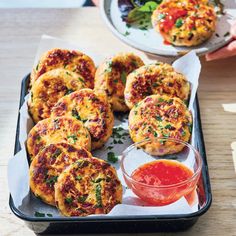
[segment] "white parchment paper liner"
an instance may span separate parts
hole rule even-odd
[[[22,150],[9,160],[8,169],[8,180],[10,192],[16,207],[17,207],[27,215],[34,215],[35,211],[53,214],[53,216],[59,216],[57,209],[46,204],[35,198],[29,191],[29,176],[28,172],[29,166],[27,160],[27,156],[25,147],[25,143],[29,130],[33,127],[33,123],[28,113],[26,102],[29,96],[25,96],[25,101],[20,110],[20,131],[19,138]],[[199,202],[196,202],[191,208],[184,197],[172,204],[160,207],[147,206],[147,204],[140,199],[136,197],[130,189],[126,189],[126,184],[123,178],[120,167],[119,162],[113,165],[117,170],[118,175],[124,187],[123,200],[122,204],[115,206],[111,212],[106,216],[113,215],[154,215],[177,214],[186,214],[194,212],[198,210],[197,206]],[[199,59],[194,52],[190,52],[173,63],[174,68],[178,71],[184,74],[191,83],[191,94],[189,108],[192,112],[193,116],[193,122],[195,116],[193,108],[193,104],[198,86],[198,82],[201,66]],[[43,35],[36,56],[34,65],[35,63],[36,65],[41,54],[50,49],[56,47],[80,50],[92,57],[97,66],[104,58],[98,55],[94,55],[88,48],[84,48],[80,45],[75,45],[53,37]],[[106,149],[114,139],[110,138],[106,145],[101,149],[93,152],[93,155],[106,160],[108,151]],[[133,142],[127,137],[123,144],[117,144],[112,151],[119,155]],[[115,123],[116,128],[120,126],[127,130],[128,126],[127,114],[122,119],[116,116]],[[194,137],[195,131],[193,126],[193,130],[191,143],[194,145]]]

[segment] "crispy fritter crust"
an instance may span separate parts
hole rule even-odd
[[[101,91],[106,93],[114,111],[127,112],[128,108],[125,103],[124,98],[124,92],[126,81],[127,75],[144,64],[142,60],[137,56],[132,53],[121,53],[105,60],[98,68],[95,75],[95,91]]]
[[[160,33],[163,37],[165,41],[173,45],[178,46],[195,46],[200,44],[210,38],[215,31],[217,18],[212,5],[208,4],[204,1],[192,0],[164,0],[157,8],[153,13],[152,18],[152,22],[154,29]]]
[[[74,72],[69,71],[64,69],[55,69],[45,73],[38,78],[33,85],[31,89],[31,95],[28,102],[29,111],[35,123],[45,118],[49,118],[51,113],[51,109],[60,98],[74,91],[84,88],[85,86],[84,78],[80,75]]]
[[[89,151],[90,151],[91,147],[91,139],[90,135],[88,131],[84,126],[82,122],[72,117],[60,117],[58,118],[51,118],[45,119],[37,123],[30,131],[28,135],[27,144],[27,149],[30,156],[31,160],[37,155],[39,151],[43,149],[46,145],[58,143],[62,142],[70,144],[77,148],[81,148],[82,147]]]
[[[147,97],[143,100],[135,105],[130,112],[129,117],[129,130],[131,138],[134,142],[138,142],[142,141],[147,138],[164,137],[168,137],[188,142],[190,138],[191,134],[192,122],[192,117],[190,112],[186,106],[183,101],[178,98],[174,97],[173,98],[166,95],[152,95]],[[179,145],[173,146],[173,142],[167,142],[158,142],[154,144],[148,144],[145,149],[151,154],[160,155],[170,154],[177,153],[183,149],[183,145]]]
[[[116,173],[116,170],[106,162],[102,160],[95,158],[84,160],[80,160],[73,164],[64,172],[59,176],[58,181],[55,186],[55,194],[56,204],[62,214],[66,216],[85,216],[93,214],[106,214],[110,212],[113,207],[117,204],[121,203],[122,199],[122,187]]]
[[[48,71],[59,68],[63,68],[73,72],[75,72],[79,74],[85,79],[85,83],[86,87],[93,88],[94,86],[94,79],[95,71],[96,69],[93,61],[90,57],[83,53],[75,50],[62,49],[58,48],[55,48],[50,50],[43,54],[39,61],[38,65],[33,70],[31,74],[31,85],[35,84],[34,83],[40,76]]]
[[[106,95],[99,92],[95,92],[90,89],[82,89],[60,99],[57,104],[53,107],[52,112],[52,116],[57,117],[66,115],[67,116],[72,116],[77,119],[83,121],[84,125],[89,131],[91,136],[92,144],[92,149],[97,149],[101,147],[109,138],[112,134],[112,131],[114,123],[114,117],[109,104],[107,100]]]
[[[47,146],[39,152],[33,160],[30,166],[30,187],[32,192],[38,197],[46,203],[55,206],[55,195],[54,186],[57,181],[58,177],[69,165],[74,163],[82,158],[92,158],[92,156],[89,152],[82,148],[78,149],[69,144],[63,143],[59,143],[55,144],[51,144]]]
[[[147,96],[154,94],[160,94],[158,95],[167,94],[173,96],[178,97],[184,101],[187,102],[189,98],[190,92],[190,84],[186,79],[183,74],[176,72],[172,66],[165,63],[161,63],[157,62],[156,64],[152,64],[140,67],[128,75],[124,95],[125,93],[125,101],[127,105],[130,109],[137,103],[139,102]]]

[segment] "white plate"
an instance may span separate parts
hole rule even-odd
[[[203,55],[207,53],[215,50],[223,46],[228,43],[231,39],[230,35],[225,36],[226,33],[230,31],[230,27],[232,23],[236,18],[236,0],[229,0],[221,1],[225,6],[225,10],[226,14],[218,17],[217,26],[215,34],[206,42],[198,46],[194,47],[177,47],[170,45],[165,45],[161,36],[154,29],[144,30],[136,29],[131,27],[129,28],[127,27],[125,22],[123,22],[121,18],[121,14],[118,8],[118,0],[101,0],[100,8],[101,10],[102,16],[109,28],[119,39],[133,47],[148,53],[160,55],[165,56],[177,56],[182,55],[191,50],[193,50],[199,55]],[[125,35],[127,31],[130,35]]]

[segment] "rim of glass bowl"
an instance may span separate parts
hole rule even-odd
[[[196,178],[201,171],[202,167],[202,158],[198,151],[190,144],[186,142],[182,141],[178,139],[170,138],[164,138],[158,137],[160,138],[151,138],[145,139],[139,142],[134,143],[125,149],[122,153],[121,164],[121,168],[122,172],[128,179],[134,183],[147,187],[159,189],[163,189],[177,187],[184,185],[190,182]],[[198,163],[198,167],[192,177],[184,181],[174,184],[168,185],[164,185],[156,186],[147,184],[134,180],[126,171],[124,165],[124,161],[126,157],[126,154],[135,148],[137,148],[137,145],[139,145],[143,143],[147,143],[154,140],[158,141],[159,140],[167,140],[181,144],[182,144],[193,150],[196,159]]]

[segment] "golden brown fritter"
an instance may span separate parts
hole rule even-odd
[[[192,0],[166,0],[161,3],[153,13],[152,18],[152,22],[154,29],[160,33],[163,37],[165,41],[173,45],[178,46],[195,46],[200,44],[204,42],[210,38],[215,31],[217,18],[212,5],[208,4],[204,1]]]
[[[28,135],[27,144],[27,149],[31,160],[37,155],[39,151],[43,149],[46,145],[58,143],[62,143],[61,142],[70,144],[77,148],[81,148],[82,147],[89,151],[90,151],[91,147],[91,139],[90,135],[88,131],[84,126],[82,122],[72,117],[60,117],[56,118],[48,118],[38,122],[30,131]]]
[[[95,91],[101,91],[106,93],[114,111],[119,111],[124,112],[128,110],[128,108],[125,103],[124,98],[124,92],[126,81],[127,75],[144,64],[142,60],[137,56],[132,53],[121,53],[105,60],[98,68],[95,75]]]
[[[49,118],[51,113],[51,109],[60,98],[72,92],[80,89],[85,87],[85,81],[83,77],[74,72],[69,71],[64,69],[55,69],[45,73],[38,78],[33,85],[31,89],[31,95],[28,102],[29,111],[35,123],[45,118]]]
[[[54,186],[60,174],[70,165],[74,163],[82,158],[92,158],[92,156],[89,152],[82,148],[79,149],[74,147],[71,145],[64,143],[57,143],[55,144],[51,144],[42,149],[36,156],[33,160],[30,166],[30,186],[31,190],[35,195],[48,204],[55,205],[55,195]]]
[[[130,112],[129,117],[129,130],[131,138],[135,142],[139,142],[144,140],[147,138],[154,138],[158,137],[163,138],[169,137],[187,142],[189,141],[191,135],[192,121],[192,117],[190,112],[186,106],[183,101],[178,98],[174,97],[170,97],[166,95],[152,95],[147,97],[143,100],[135,105]],[[173,146],[173,142],[167,142],[159,142],[154,146],[147,144],[146,150],[150,153],[157,155],[161,155],[177,153],[183,149],[183,145],[177,145]]]
[[[116,171],[112,166],[106,162],[97,158],[89,158],[91,159],[80,160],[73,164],[62,173],[59,177],[57,182],[55,186],[55,196],[56,204],[62,214],[66,216],[85,216],[93,214],[106,214],[110,212],[113,207],[117,204],[121,203],[122,199],[122,186],[117,176]]]
[[[114,117],[109,104],[107,100],[106,95],[98,92],[94,92],[93,90],[89,89],[82,89],[60,99],[57,104],[53,107],[52,112],[52,116],[57,117],[66,115],[72,116],[79,120],[83,122],[85,127],[89,130],[91,137],[92,145],[92,149],[97,149],[101,147],[109,138],[111,136],[114,122]]]
[[[49,71],[54,69],[61,68],[74,72],[75,72],[82,76],[85,80],[85,86],[91,88],[95,87],[94,86],[94,79],[95,71],[96,69],[93,61],[90,57],[83,53],[75,50],[62,49],[58,48],[55,48],[50,50],[43,54],[39,61],[38,65],[33,70],[31,74],[31,85],[33,85],[36,80],[43,74]]]
[[[141,67],[129,74],[127,78],[126,86],[124,94],[125,96],[125,101],[127,105],[130,109],[137,103],[146,97],[153,94],[160,94],[158,95],[166,94],[172,96],[178,97],[187,103],[189,98],[190,92],[190,83],[188,82],[183,74],[176,72],[174,68],[170,65],[165,63],[157,62],[156,64],[152,64]]]

